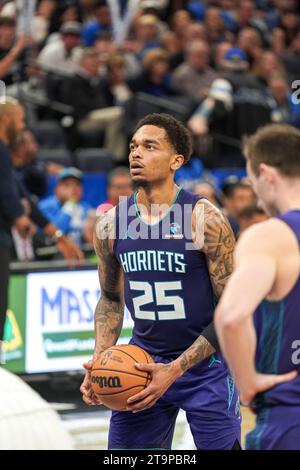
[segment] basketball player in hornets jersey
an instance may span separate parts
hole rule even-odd
[[[237,393],[231,376],[219,351],[212,323],[215,301],[221,294],[233,267],[232,260],[234,239],[230,226],[219,210],[207,201],[176,186],[174,182],[175,171],[190,158],[191,150],[190,136],[186,128],[172,117],[165,114],[152,114],[140,121],[130,144],[130,170],[137,192],[122,202],[99,221],[96,232],[95,246],[99,259],[99,274],[101,289],[101,297],[95,311],[95,331],[96,339],[94,361],[108,348],[116,344],[122,327],[124,304],[122,298],[122,284],[124,288],[124,299],[134,321],[132,343],[149,352],[156,364],[137,364],[138,369],[151,372],[152,380],[148,387],[128,400],[127,405],[128,412],[112,411],[108,445],[110,449],[170,449],[178,410],[183,409],[186,413],[196,447],[200,449],[239,449],[241,418]],[[81,389],[84,401],[89,404],[96,404],[100,401],[91,390],[90,362]]]
[[[245,148],[248,173],[261,204],[272,218],[254,226],[246,231],[239,241],[236,250],[236,268],[226,288],[216,312],[216,323],[222,349],[236,380],[243,403],[251,405],[257,415],[256,428],[247,435],[246,444],[247,449],[265,449],[300,450],[300,256],[300,131],[288,125],[271,125],[263,128],[250,138]]]

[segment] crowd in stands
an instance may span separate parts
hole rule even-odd
[[[168,112],[186,124],[193,135],[194,151],[191,163],[178,177],[179,182],[196,193],[204,195],[228,215],[236,236],[248,226],[267,217],[257,206],[254,194],[244,177],[243,139],[267,123],[288,123],[300,128],[300,4],[295,0],[37,0],[32,17],[19,5],[23,2],[0,0],[0,79],[5,85],[5,93],[21,102],[26,114],[26,125],[10,148],[15,177],[42,215],[80,247],[91,246],[93,226],[98,214],[117,204],[118,197],[130,194],[132,188],[127,166],[129,140],[138,120],[150,112]],[[82,189],[86,172],[105,175],[100,184],[107,184],[104,195],[92,203]],[[48,245],[47,237],[37,228],[30,257],[39,258],[37,247]],[[21,260],[20,246],[15,255]],[[50,179],[54,189],[49,191]]]

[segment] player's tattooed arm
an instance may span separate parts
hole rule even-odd
[[[193,223],[194,241],[199,249],[205,253],[212,285],[215,296],[219,299],[230,276],[233,270],[233,253],[235,242],[234,236],[228,221],[218,209],[206,200],[200,200],[193,213]],[[180,375],[190,368],[204,360],[217,350],[212,343],[217,343],[216,337],[211,343],[205,336],[211,339],[215,335],[213,327],[211,323],[206,330],[197,338],[193,344],[176,359],[175,364]]]
[[[195,341],[187,350],[183,352],[175,362],[177,362],[177,366],[179,366],[181,374],[180,375],[190,368],[201,362],[215,352],[215,348],[211,345],[205,337],[201,335]]]
[[[96,253],[99,259],[98,268],[99,278],[101,290],[101,294],[94,313],[95,335],[95,348],[94,357],[97,357],[102,352],[116,343],[119,337],[123,323],[124,307],[122,283],[122,272],[121,267],[113,251],[113,247],[115,223],[115,211],[112,210],[98,218],[94,235],[94,245]]]
[[[233,256],[235,244],[235,238],[232,230],[227,218],[223,215],[221,211],[208,201],[204,199],[197,203],[203,216],[203,223],[195,223],[196,227],[196,238],[202,252],[206,255],[208,268],[213,290],[216,298],[218,301],[222,294],[228,280],[233,271],[234,260]]]

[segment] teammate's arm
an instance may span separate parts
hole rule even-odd
[[[122,287],[122,275],[121,268],[117,259],[113,252],[114,215],[115,211],[114,210],[102,215],[98,220],[94,237],[94,247],[99,259],[98,267],[99,279],[101,290],[100,298],[97,304],[94,315],[95,339],[95,347],[93,357],[93,361],[99,358],[103,351],[116,344],[120,334],[122,327],[124,312],[124,305]],[[91,361],[83,366],[87,369],[85,378],[81,388],[83,399],[87,404],[95,404],[99,402],[93,393],[91,388],[90,377],[90,372],[92,365]]]
[[[236,267],[225,289],[224,293],[216,310],[215,319],[216,328],[223,353],[232,372],[244,404],[249,404],[257,393],[272,387],[277,384],[295,378],[294,372],[282,375],[270,375],[256,373],[255,364],[256,336],[252,316],[257,307],[270,293],[275,280],[277,267],[276,255],[274,251],[274,232],[278,231],[278,227],[273,227],[274,220],[254,226],[247,230],[240,239],[237,246],[235,260]]]

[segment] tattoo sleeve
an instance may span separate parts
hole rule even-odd
[[[204,213],[203,223],[196,223],[194,227],[195,241],[200,249],[206,254],[208,268],[213,290],[217,300],[219,299],[230,276],[233,270],[233,254],[235,242],[234,236],[228,221],[218,209],[206,200],[201,200],[200,204],[203,205]],[[200,335],[190,347],[179,356],[178,361],[181,371],[184,372],[205,359],[215,352],[215,348],[204,336]],[[196,232],[200,229],[201,233]]]
[[[198,363],[201,362],[215,352],[214,348],[204,337],[200,335],[190,347],[180,355],[178,359],[182,372],[184,372]]]
[[[94,247],[99,259],[98,269],[101,292],[100,298],[96,307],[94,315],[95,335],[95,349],[94,356],[96,356],[116,343],[119,337],[122,328],[124,312],[124,305],[122,293],[122,273],[120,265],[112,249],[114,225],[114,216],[108,213],[99,218],[94,236]]]
[[[205,200],[203,200],[204,208],[204,244],[202,250],[206,256],[208,268],[213,289],[216,299],[219,300],[230,276],[233,271],[233,256],[235,244],[235,238],[227,218],[212,204]]]

